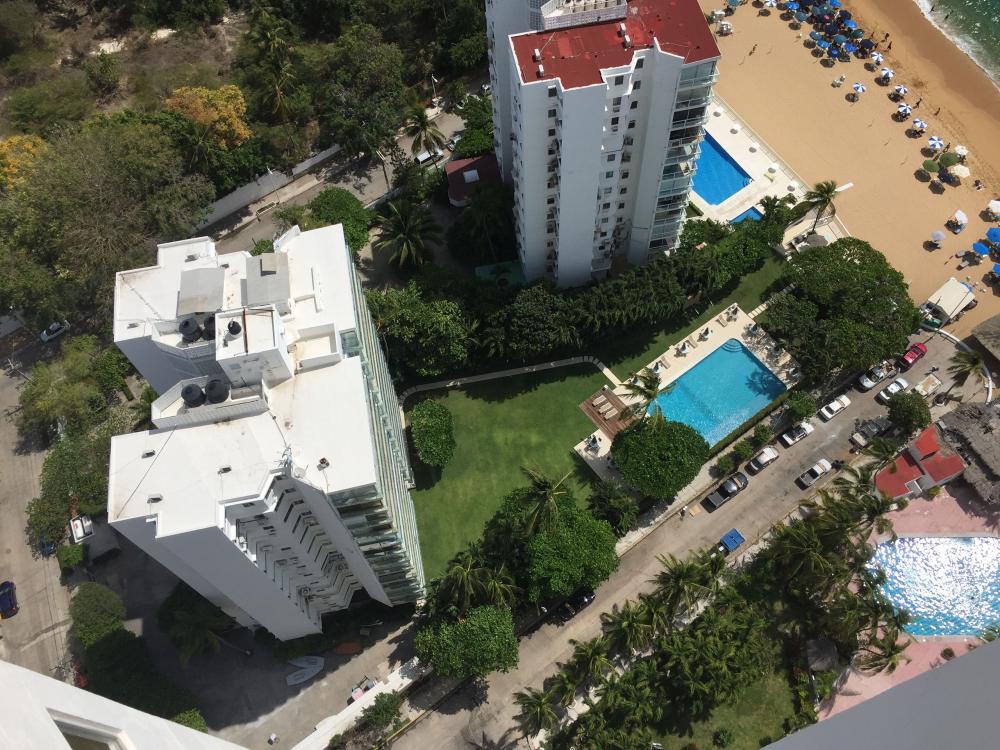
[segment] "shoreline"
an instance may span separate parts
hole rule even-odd
[[[965,55],[970,58],[1000,92],[1000,71],[992,72],[986,63],[977,58],[975,49],[970,48],[975,45],[975,41],[959,33],[951,31],[940,24],[929,11],[935,6],[931,3],[925,7],[929,0],[913,0],[926,20],[943,35],[957,48]]]

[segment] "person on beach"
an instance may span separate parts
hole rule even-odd
[[[943,20],[946,21],[947,21],[950,16],[950,12],[946,14]]]
[[[892,41],[889,41],[887,48],[887,51],[890,51],[892,48]]]
[[[750,56],[752,56],[756,50],[758,46],[757,44],[754,44],[749,53]]]
[[[882,42],[884,43],[885,42],[889,39],[890,35],[889,33],[886,33],[883,38]]]
[[[914,104],[913,108],[915,109],[919,108],[920,105],[922,101],[922,98],[919,98],[917,102]]]
[[[940,106],[935,112],[935,116],[938,116],[941,110]]]

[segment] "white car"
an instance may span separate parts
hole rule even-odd
[[[812,433],[815,428],[811,423],[806,421],[795,425],[781,436],[781,440],[786,446],[790,446],[800,441]]]
[[[458,131],[452,135],[450,139],[446,142],[446,146],[450,151],[454,151],[458,143],[462,138],[464,134],[464,131]]]
[[[45,330],[41,332],[40,337],[41,341],[46,343],[53,340],[67,331],[69,327],[68,321],[56,321],[49,325]]]
[[[748,470],[755,474],[760,472],[766,467],[778,459],[779,453],[775,448],[768,446],[762,450],[748,462],[747,466]]]
[[[848,407],[851,403],[849,399],[846,395],[840,395],[832,401],[824,406],[819,410],[819,414],[824,421],[828,421]]]
[[[906,390],[910,386],[904,378],[900,377],[894,380],[877,395],[877,399],[883,403],[887,403],[891,397]]]
[[[798,483],[805,488],[811,487],[822,476],[832,470],[832,464],[826,459],[821,459],[797,478]]]
[[[873,367],[860,377],[858,381],[859,389],[863,391],[869,390],[887,377],[888,373],[880,366]]]

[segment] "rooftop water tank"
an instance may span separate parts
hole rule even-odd
[[[215,315],[208,315],[203,322],[203,337],[207,340],[215,340]]]
[[[189,383],[182,388],[181,395],[185,405],[191,408],[199,406],[203,404],[205,400],[205,394],[201,387],[194,383]]]
[[[195,317],[188,317],[181,320],[179,327],[179,331],[185,343],[192,343],[202,337],[202,329],[199,325]]]
[[[235,320],[231,320],[228,324],[227,329],[229,334],[233,336],[237,336],[241,333],[242,329],[240,323]]]
[[[209,380],[205,387],[205,394],[209,403],[216,404],[223,402],[229,397],[230,391],[230,385],[225,381],[218,378],[214,378]]]

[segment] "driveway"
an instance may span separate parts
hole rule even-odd
[[[14,618],[0,622],[0,659],[58,679],[69,676],[66,661],[68,653],[67,639],[69,592],[61,583],[59,568],[54,556],[47,559],[36,558],[26,542],[24,531],[26,523],[25,505],[38,493],[40,473],[45,452],[34,446],[22,444],[15,425],[15,414],[23,378],[17,371],[11,372],[5,368],[0,374],[0,462],[0,555],[0,580],[11,580],[16,584],[20,611]],[[42,345],[34,344],[29,350]]]
[[[717,543],[722,535],[735,526],[750,543],[796,509],[809,494],[797,486],[793,479],[821,458],[847,460],[851,457],[849,439],[856,422],[884,414],[886,408],[875,400],[878,388],[861,394],[852,388],[847,391],[852,405],[826,423],[815,417],[816,432],[790,448],[779,446],[780,459],[751,480],[748,489],[712,513],[700,509],[683,519],[677,514],[657,528],[625,555],[618,570],[599,589],[595,603],[564,625],[546,624],[520,641],[520,667],[508,673],[492,675],[484,698],[469,686],[451,696],[393,745],[404,750],[526,746],[513,719],[517,711],[512,694],[527,687],[537,687],[573,654],[569,639],[586,640],[601,634],[600,613],[650,590],[649,580],[660,568],[656,556],[667,553],[680,557]],[[948,385],[945,371],[955,348],[941,336],[915,336],[912,341],[926,341],[930,353],[906,375],[912,386],[935,366],[940,368],[937,374]],[[419,704],[418,694],[411,702]]]

